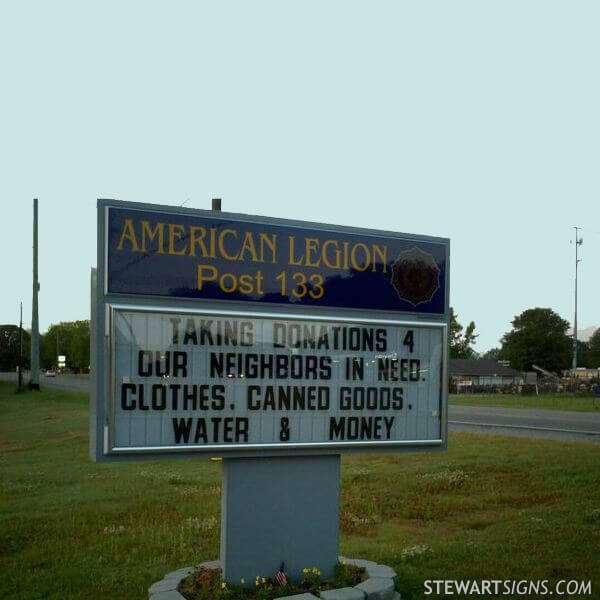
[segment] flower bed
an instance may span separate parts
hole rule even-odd
[[[179,586],[178,591],[188,600],[274,600],[280,597],[310,593],[317,596],[323,591],[354,586],[362,582],[366,577],[365,569],[342,561],[336,565],[333,579],[327,580],[322,579],[320,571],[316,567],[304,568],[302,578],[298,581],[288,580],[286,585],[282,586],[274,578],[257,575],[251,587],[246,586],[246,582],[243,578],[239,583],[227,582],[221,579],[221,568],[207,568],[202,566],[184,579]]]
[[[253,581],[228,582],[223,580],[220,561],[205,562],[195,567],[180,569],[168,574],[160,581],[153,584],[149,589],[149,600],[274,600],[279,599],[292,600],[340,600],[400,600],[400,595],[395,589],[395,571],[387,566],[378,564],[372,561],[339,557],[339,562],[336,566],[334,578],[327,580],[322,579],[319,569],[315,567],[305,568],[299,580],[293,581],[286,577],[269,577],[257,575]]]

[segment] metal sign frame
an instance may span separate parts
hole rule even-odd
[[[118,310],[164,313],[181,313],[290,320],[331,321],[353,324],[376,324],[392,326],[439,327],[442,331],[443,339],[447,339],[449,312],[449,262],[450,252],[448,239],[270,218],[111,200],[98,200],[98,240],[97,271],[92,271],[92,336],[92,392],[90,396],[90,457],[97,461],[204,456],[241,457],[334,455],[339,453],[372,452],[427,451],[445,450],[447,446],[448,347],[443,343],[439,408],[441,437],[433,440],[390,440],[347,442],[285,442],[270,444],[245,444],[162,447],[120,448],[114,446],[114,349],[113,314]],[[355,234],[397,238],[408,240],[434,242],[445,245],[446,251],[444,314],[413,313],[325,307],[278,305],[255,302],[192,299],[108,293],[108,214],[111,207],[154,212],[172,216],[187,215],[226,219],[255,224],[276,225],[312,230],[322,230],[339,234]]]

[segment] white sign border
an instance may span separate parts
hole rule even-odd
[[[120,447],[114,445],[116,427],[115,404],[115,383],[116,361],[114,316],[116,312],[130,312],[216,316],[231,318],[241,318],[274,319],[300,321],[316,321],[371,325],[408,326],[415,328],[437,328],[442,330],[442,340],[446,340],[448,327],[445,322],[435,321],[364,318],[309,314],[305,313],[301,315],[279,312],[258,312],[222,309],[173,307],[127,304],[107,303],[107,329],[110,337],[109,350],[108,401],[108,425],[105,430],[105,453],[114,456],[132,454],[163,454],[180,453],[201,455],[208,453],[213,455],[223,453],[251,451],[324,450],[371,448],[385,450],[389,448],[445,447],[447,440],[446,420],[447,406],[447,385],[448,345],[443,343],[439,406],[440,430],[441,438],[429,440],[398,440],[335,442],[291,442],[247,444],[198,444],[166,446]]]

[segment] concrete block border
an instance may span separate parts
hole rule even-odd
[[[373,562],[368,560],[347,558],[339,555],[339,561],[358,567],[365,568],[368,578],[356,586],[324,591],[320,593],[320,599],[309,593],[281,597],[275,600],[401,600],[401,594],[395,591],[395,583],[396,573],[391,567]],[[195,567],[186,567],[166,574],[163,579],[152,584],[148,591],[149,600],[186,600],[177,590],[182,580],[195,570]],[[209,561],[198,564],[197,568],[215,569],[220,567],[220,561]]]

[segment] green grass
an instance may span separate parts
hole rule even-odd
[[[508,394],[451,394],[449,398],[449,403],[458,405],[487,406],[560,410],[586,412],[600,412],[600,399],[590,396],[584,396],[573,394],[546,394],[535,396],[527,396]]]
[[[87,458],[87,396],[48,389],[40,393],[13,394],[13,385],[0,383],[0,597],[4,599],[146,598],[148,586],[170,570],[218,557],[219,533],[220,464],[204,460],[188,460],[95,464]],[[600,454],[596,444],[452,434],[448,453],[435,453],[345,456],[342,469],[341,550],[346,556],[369,558],[396,567],[404,600],[422,598],[424,579],[591,579],[594,590],[600,590],[600,563],[597,559],[600,542]]]

